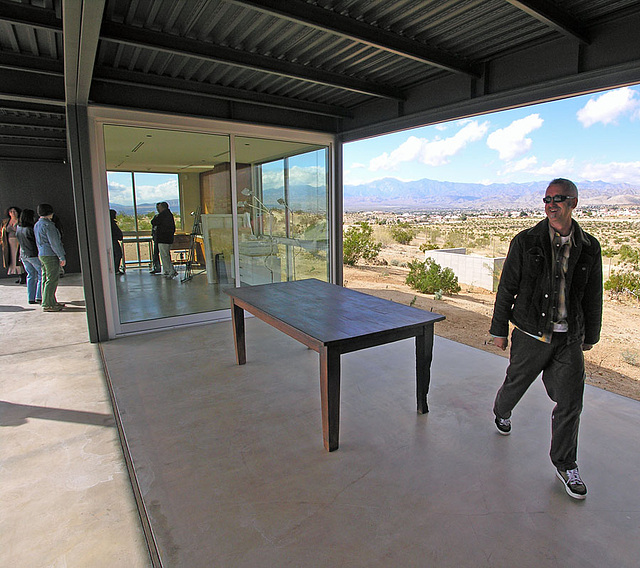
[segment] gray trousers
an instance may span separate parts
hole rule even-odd
[[[581,342],[566,343],[566,333],[554,333],[550,344],[546,344],[514,328],[511,341],[510,363],[507,369],[505,381],[498,391],[494,404],[494,412],[497,417],[509,418],[514,408],[529,387],[541,372],[544,385],[548,395],[556,404],[552,413],[551,461],[560,470],[572,469],[576,467],[579,422],[583,404],[584,382],[584,360]]]
[[[172,264],[170,250],[171,245],[163,243],[158,243],[159,254],[162,266],[163,275],[167,276],[175,273],[175,270]]]

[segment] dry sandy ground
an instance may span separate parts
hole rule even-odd
[[[462,285],[462,293],[452,296],[446,296],[441,300],[435,300],[433,296],[417,293],[404,283],[409,269],[390,266],[359,266],[353,267],[344,266],[344,286],[408,305],[412,302],[415,307],[436,312],[446,316],[446,320],[435,324],[435,334],[474,347],[508,357],[508,350],[504,352],[491,345],[491,337],[488,333],[495,295],[487,290]],[[585,352],[587,383],[640,401],[640,305],[636,302],[626,302],[614,301],[607,298],[605,302],[603,328],[600,342],[590,352]]]

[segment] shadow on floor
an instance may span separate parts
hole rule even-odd
[[[78,423],[112,428],[116,425],[113,415],[56,408],[18,404],[4,401],[0,401],[0,426],[18,426],[26,423],[29,418],[59,421],[63,422]]]

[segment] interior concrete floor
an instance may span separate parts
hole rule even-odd
[[[166,279],[160,274],[151,274],[148,268],[127,268],[126,273],[115,277],[118,302],[118,310],[121,323],[129,323],[183,315],[200,313],[229,308],[229,298],[224,292],[225,287],[234,286],[233,280],[222,284],[215,283],[209,284],[205,273],[199,267],[193,270],[191,279],[183,281],[185,274],[185,266],[176,264],[178,275],[172,279]]]
[[[108,370],[102,368],[97,346],[88,344],[80,278],[72,274],[62,281],[58,299],[72,303],[67,311],[47,314],[26,303],[26,288],[0,279],[0,323],[5,334],[0,359],[2,461],[0,566],[136,567],[153,564],[166,567],[492,567],[637,567],[640,554],[640,494],[638,490],[640,403],[587,385],[579,451],[579,465],[590,492],[585,502],[568,497],[548,458],[551,404],[538,380],[516,410],[512,436],[499,436],[492,422],[491,403],[504,375],[506,359],[436,337],[429,415],[415,413],[414,348],[410,340],[343,355],[340,449],[328,454],[321,443],[318,354],[254,318],[247,321],[247,365],[236,366],[229,322],[124,337],[99,346]],[[129,480],[115,426],[121,424],[135,477]],[[116,415],[112,410],[105,378],[113,390]]]
[[[143,568],[151,564],[118,435],[98,347],[89,343],[80,275],[68,274],[60,282],[58,300],[67,303],[67,309],[58,313],[43,313],[40,306],[28,304],[26,286],[15,284],[13,278],[0,279],[0,328],[2,335],[0,350],[0,565],[4,568],[80,567],[103,568]]]
[[[568,497],[548,457],[552,404],[538,380],[515,410],[511,437],[500,436],[493,425],[492,401],[505,373],[505,358],[436,337],[429,415],[419,416],[415,410],[414,348],[411,339],[343,356],[340,449],[328,454],[322,445],[318,355],[257,319],[247,321],[247,365],[236,366],[230,322],[121,338],[101,345],[136,475],[138,489],[158,564],[174,567],[474,567],[637,567],[640,556],[640,494],[638,490],[640,403],[587,385],[578,460],[590,493],[584,502]]]

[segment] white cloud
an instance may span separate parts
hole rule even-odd
[[[532,143],[531,139],[526,136],[532,132],[541,127],[544,121],[538,114],[533,114],[524,118],[516,120],[506,127],[495,131],[490,134],[487,139],[487,143],[488,147],[499,152],[500,159],[507,161],[512,160],[530,150]]]
[[[314,187],[324,187],[326,184],[326,169],[322,166],[313,166],[305,167],[295,166],[289,169],[289,181],[290,185],[308,185]],[[268,171],[263,171],[262,175],[263,187],[267,189],[276,189],[284,186],[284,176],[282,170],[270,170]]]
[[[355,162],[351,164],[350,169],[359,169],[366,168],[366,165],[362,163]]]
[[[534,155],[533,157],[524,158],[515,162],[510,162],[500,171],[497,173],[500,175],[522,171],[531,171],[532,167],[537,163],[537,159]]]
[[[634,162],[620,162],[598,163],[590,163],[585,166],[580,173],[582,178],[593,181],[600,180],[610,182],[624,182],[634,184],[640,183],[640,161]]]
[[[155,203],[161,201],[166,201],[176,199],[179,197],[178,184],[177,175],[176,179],[167,181],[158,185],[136,185],[136,197],[138,203]]]
[[[632,117],[638,117],[637,110],[640,104],[636,91],[628,87],[618,89],[607,92],[599,96],[590,99],[583,108],[577,112],[577,117],[584,127],[589,127],[599,122],[605,124],[615,123],[619,117],[627,113],[632,113]]]
[[[129,186],[109,180],[108,183],[108,188],[109,202],[124,205],[128,204],[132,204],[132,193],[131,186]]]
[[[432,140],[411,136],[390,154],[386,152],[372,159],[369,165],[370,171],[387,170],[395,170],[401,163],[416,161],[426,165],[437,166],[449,163],[450,158],[462,150],[469,144],[483,138],[487,131],[489,123],[485,122],[481,124],[476,121],[465,121],[464,126],[453,136],[446,138],[437,137]]]
[[[573,160],[563,159],[557,159],[551,165],[538,168],[534,172],[540,175],[545,175],[553,178],[562,177],[568,177],[573,171]]]

